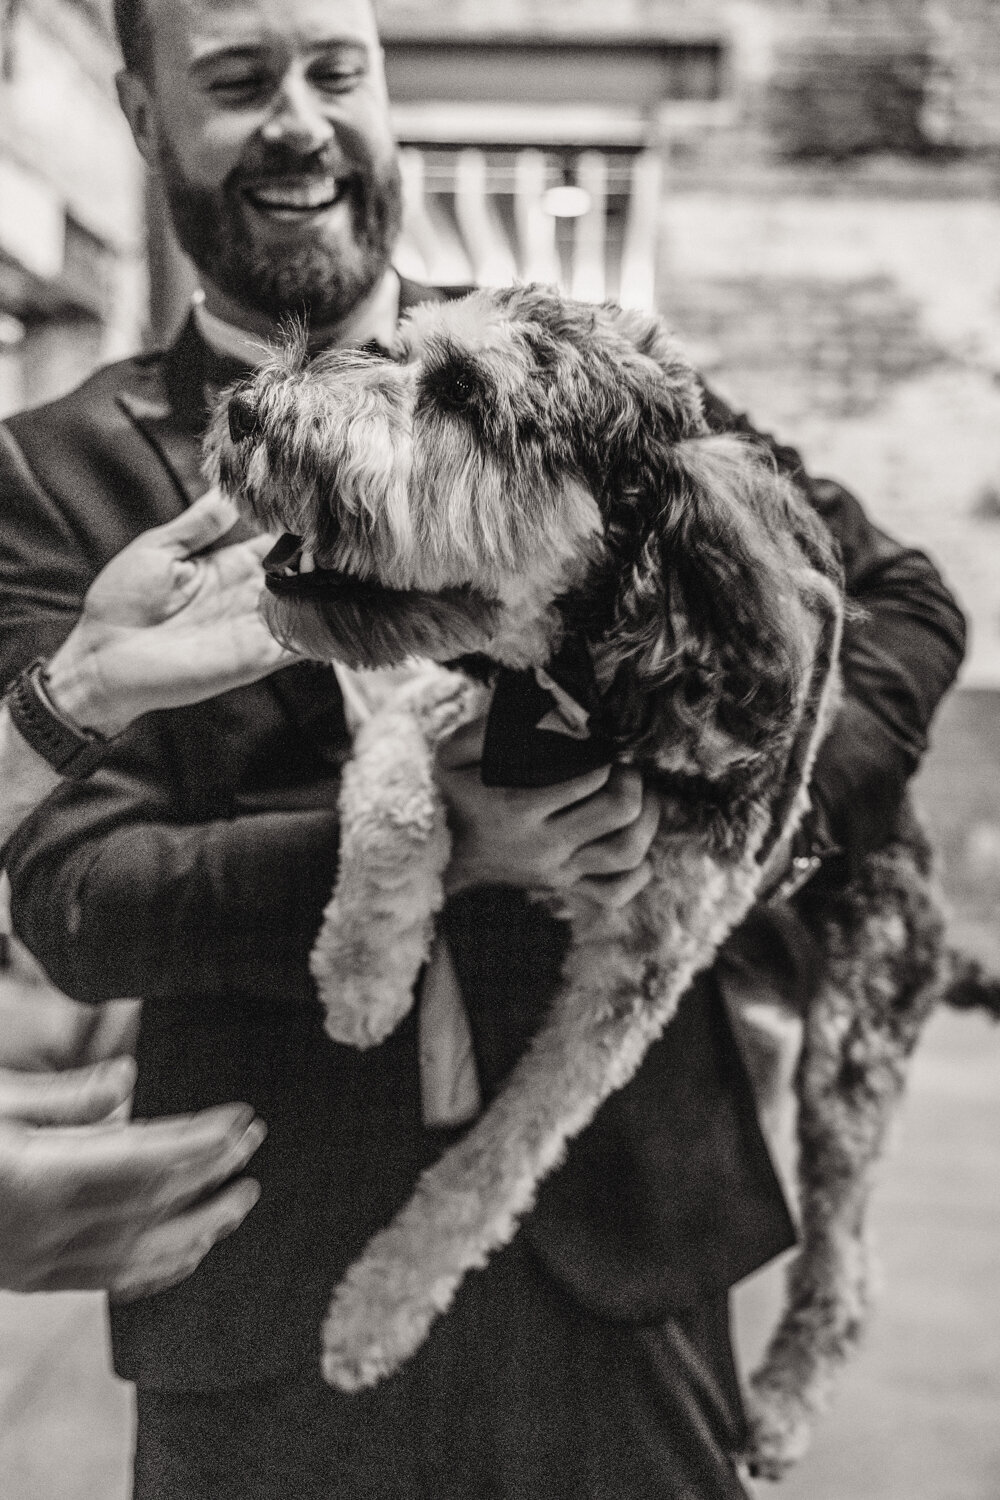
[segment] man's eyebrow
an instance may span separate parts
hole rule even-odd
[[[268,55],[272,49],[266,39],[258,43],[224,46],[208,50],[192,61],[188,72],[196,76],[226,63],[255,62]],[[308,47],[307,51],[312,60],[321,57],[337,56],[347,60],[362,62],[369,58],[371,51],[370,45],[360,41],[343,39],[331,39],[318,42]]]

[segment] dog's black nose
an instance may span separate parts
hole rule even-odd
[[[231,440],[237,444],[251,439],[258,435],[260,428],[258,412],[254,403],[246,392],[237,390],[230,399],[228,410],[228,423]]]

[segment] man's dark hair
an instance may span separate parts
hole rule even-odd
[[[151,40],[149,23],[145,7],[144,0],[114,0],[114,22],[120,48],[127,70],[140,75],[147,74],[151,60]]]

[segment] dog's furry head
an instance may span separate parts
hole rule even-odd
[[[817,636],[817,601],[838,574],[825,530],[761,450],[739,439],[708,434],[698,381],[685,355],[657,320],[614,307],[573,303],[550,289],[529,286],[423,305],[408,315],[389,354],[355,350],[308,357],[304,338],[295,339],[218,410],[207,448],[215,476],[263,528],[294,533],[315,564],[315,574],[274,579],[266,611],[276,634],[311,654],[363,666],[386,665],[417,654],[447,661],[475,652],[512,666],[544,665],[570,629],[588,640],[613,735],[635,757],[715,782],[778,744],[801,706]]]

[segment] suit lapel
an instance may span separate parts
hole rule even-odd
[[[177,505],[162,510],[161,521],[169,520],[205,493],[208,487],[202,466],[202,442],[211,409],[221,389],[250,373],[248,365],[212,352],[198,332],[193,316],[189,316],[174,343],[162,356],[128,365],[129,383],[117,391],[117,403],[149,443],[172,482]],[[466,293],[470,287],[437,289],[400,277],[400,315],[421,302],[443,300]],[[240,520],[228,539],[237,540],[251,535],[251,529]]]
[[[246,366],[213,354],[198,333],[193,318],[189,318],[175,342],[160,359],[141,365],[135,384],[118,390],[117,401],[154,450],[174,484],[180,504],[173,515],[200,497],[209,488],[202,466],[202,442],[212,404],[221,389],[249,372]],[[252,530],[240,520],[227,538],[234,541],[250,536]]]

